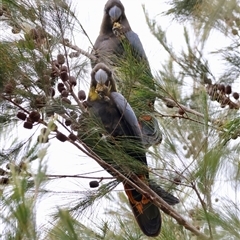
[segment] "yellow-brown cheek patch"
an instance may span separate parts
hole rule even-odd
[[[90,90],[89,95],[90,101],[94,101],[98,99],[98,97],[99,97],[97,92],[96,91],[94,87],[93,86]]]

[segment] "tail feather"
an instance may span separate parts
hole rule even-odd
[[[152,236],[150,237],[158,236],[160,232],[161,228],[161,215],[159,210],[157,206],[156,206],[148,199],[144,196],[139,193],[130,186],[128,184],[124,184],[125,191],[129,199],[130,204],[133,212],[138,224],[142,231],[146,236]]]
[[[166,191],[162,188],[155,182],[153,180],[149,180],[149,187],[157,194],[166,202],[170,205],[174,205],[179,203],[180,202],[179,199],[174,196],[170,193]]]

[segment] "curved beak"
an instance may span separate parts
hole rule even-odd
[[[118,21],[120,18],[122,14],[122,11],[119,7],[115,6],[113,7],[109,10],[109,15],[111,19],[111,20],[113,23]]]

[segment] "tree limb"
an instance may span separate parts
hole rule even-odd
[[[93,61],[97,61],[97,58],[93,55],[89,53],[75,45],[72,45],[69,41],[68,39],[65,39],[59,43],[64,44],[62,45],[66,46],[76,51],[77,52],[73,52],[69,54],[69,56],[70,58],[77,57],[81,54],[85,56],[91,60]]]

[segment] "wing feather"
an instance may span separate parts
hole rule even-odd
[[[142,138],[142,134],[139,126],[137,118],[133,110],[127,101],[123,96],[123,95],[117,92],[112,92],[111,95],[111,97],[115,103],[118,109],[123,116],[123,117],[126,121],[131,127],[136,137],[137,136],[138,136]]]

